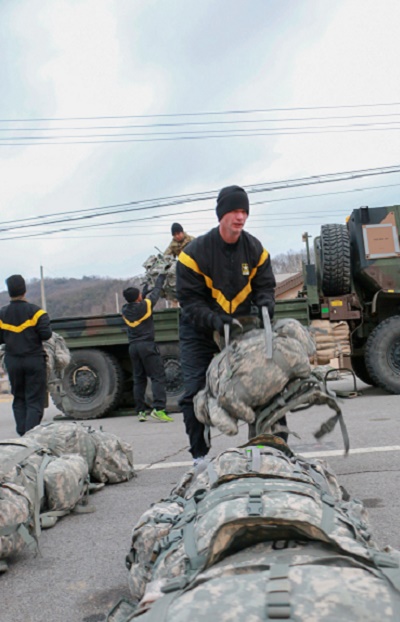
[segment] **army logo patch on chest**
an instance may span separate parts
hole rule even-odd
[[[249,267],[247,263],[243,263],[242,266],[242,275],[247,276],[250,274]]]

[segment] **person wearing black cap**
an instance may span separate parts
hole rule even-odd
[[[165,411],[166,403],[165,372],[159,350],[154,340],[154,323],[152,314],[153,309],[159,298],[165,279],[165,274],[160,274],[157,278],[155,285],[151,292],[147,294],[144,289],[142,294],[137,287],[129,287],[122,292],[127,303],[122,306],[122,317],[128,328],[129,352],[133,369],[133,391],[135,406],[139,421],[147,421],[148,415],[157,421],[168,422],[173,420]],[[153,408],[149,414],[146,409],[145,396],[148,377],[151,381],[153,397]]]
[[[6,281],[8,292],[11,300],[10,304],[0,309],[0,343],[5,345],[5,356],[4,363],[9,377],[12,393],[14,397],[12,406],[15,420],[17,433],[21,436],[41,422],[43,416],[46,398],[47,382],[46,360],[42,342],[48,340],[52,334],[49,316],[43,309],[25,299],[26,287],[24,278],[20,275],[11,275]]]
[[[232,324],[234,318],[248,316],[266,306],[272,319],[275,304],[274,291],[276,285],[269,254],[258,239],[243,230],[249,211],[249,200],[244,188],[234,185],[221,189],[217,199],[216,212],[220,225],[195,240],[178,256],[177,269],[177,297],[181,307],[180,328],[180,349],[185,391],[180,403],[190,444],[190,450],[195,464],[204,459],[209,450],[209,439],[205,439],[205,427],[195,417],[193,399],[197,392],[205,386],[206,374],[210,361],[219,350],[213,338],[213,330],[224,335],[224,324]]]
[[[170,244],[164,253],[165,256],[169,256],[178,257],[183,248],[187,246],[195,238],[186,233],[183,228],[179,223],[173,223],[171,227],[171,233],[173,238]]]

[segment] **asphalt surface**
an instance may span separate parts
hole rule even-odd
[[[9,571],[0,576],[0,622],[103,622],[110,608],[122,597],[129,597],[125,556],[129,551],[131,532],[134,524],[151,503],[167,496],[173,486],[191,464],[181,414],[175,414],[173,423],[139,422],[134,416],[122,416],[84,422],[92,426],[117,435],[132,444],[137,477],[126,483],[109,485],[91,497],[91,502],[97,509],[93,514],[65,516],[51,529],[43,532],[40,541],[40,554],[36,556],[27,551],[15,556],[9,563]],[[351,450],[349,456],[343,457],[343,442],[339,428],[317,443],[312,434],[332,412],[325,405],[289,415],[289,427],[302,437],[292,439],[291,448],[305,456],[319,456],[326,460],[352,495],[362,500],[368,508],[375,539],[380,546],[389,545],[400,549],[399,511],[400,433],[400,396],[389,395],[358,382],[357,387],[362,393],[357,398],[341,400],[341,405],[350,436]],[[0,439],[16,438],[10,398],[0,396]],[[247,441],[247,426],[242,425],[238,436],[228,438],[214,431],[210,455],[214,456],[224,449]],[[331,388],[352,389],[352,380],[348,378],[328,384]],[[45,421],[51,421],[57,412],[53,406],[46,410]]]

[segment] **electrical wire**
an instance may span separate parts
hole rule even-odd
[[[125,208],[98,213],[92,213],[50,221],[43,223],[44,216],[40,217],[37,222],[15,225],[15,221],[8,221],[0,225],[12,224],[12,226],[0,228],[0,232],[3,232],[46,225],[59,224],[67,222],[83,220],[129,212],[139,211],[198,201],[207,200],[214,194],[214,190],[190,195],[177,195],[177,200],[160,204],[165,199],[159,199],[158,205],[149,205],[138,207],[136,202],[122,204]],[[306,178],[301,178],[284,182],[274,182],[245,186],[249,194],[309,185],[314,185],[318,183],[325,183],[335,181],[347,181],[367,176],[400,172],[400,166],[393,166],[376,169],[369,169],[340,173],[328,174]],[[48,232],[53,234],[62,231],[109,225],[115,222],[106,222],[60,229]],[[293,200],[300,197],[290,197],[288,198],[266,200],[252,203],[258,205],[276,201]],[[214,208],[207,208],[200,210],[190,210],[190,214],[209,211]],[[162,217],[162,215],[153,215],[149,217],[135,220],[150,220]],[[343,192],[355,192],[359,189],[352,189],[348,191],[338,191],[332,194],[339,194]],[[173,213],[169,212],[167,216],[184,214],[185,212]],[[26,236],[19,236],[14,240],[23,237],[35,237],[34,233]],[[137,207],[126,208],[132,204]],[[305,199],[314,195],[305,195]],[[83,210],[83,212],[88,211],[92,212],[94,210]],[[125,219],[124,223],[131,222]],[[152,200],[144,200],[148,202]]]
[[[37,147],[41,146],[78,145],[137,143],[183,141],[218,139],[252,137],[275,136],[292,136],[305,135],[328,134],[340,134],[348,132],[358,133],[369,132],[376,132],[399,131],[400,127],[367,127],[363,128],[351,127],[344,129],[327,129],[284,131],[258,131],[258,132],[242,130],[241,133],[234,133],[230,131],[225,133],[222,129],[219,134],[207,132],[196,134],[192,132],[190,135],[167,135],[155,137],[131,138],[113,138],[96,140],[60,140],[54,137],[41,138],[33,137],[30,142],[0,142],[0,147],[14,146],[32,146]],[[0,141],[11,140],[24,140],[22,139],[0,139]]]
[[[156,118],[198,116],[216,115],[247,114],[274,112],[301,111],[318,110],[327,110],[350,109],[368,108],[387,107],[400,106],[400,102],[381,102],[383,103],[330,105],[324,106],[281,107],[271,108],[237,109],[230,110],[214,111],[167,113],[163,113],[124,115],[91,116],[71,117],[41,117],[0,119],[1,123],[16,122],[39,122],[75,120],[76,121],[117,119],[140,118]]]

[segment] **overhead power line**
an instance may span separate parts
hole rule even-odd
[[[183,141],[198,140],[208,140],[234,138],[272,136],[290,136],[324,134],[340,134],[348,132],[356,133],[398,131],[400,127],[349,127],[339,129],[309,129],[305,130],[297,129],[294,131],[282,131],[278,130],[268,131],[260,130],[256,131],[252,130],[242,130],[228,131],[220,130],[219,133],[211,131],[197,133],[192,132],[185,135],[167,134],[160,136],[127,137],[117,138],[111,135],[107,138],[100,138],[99,140],[83,139],[79,139],[59,140],[59,138],[51,137],[44,138],[32,137],[29,142],[23,142],[23,138],[13,139],[0,138],[0,147],[14,146],[44,146],[111,144]],[[13,140],[17,142],[4,142],[7,140]]]
[[[399,124],[400,120],[393,121],[378,121],[359,123],[353,123],[345,125],[304,126],[292,127],[266,128],[253,128],[217,129],[174,131],[165,132],[161,131],[134,132],[132,133],[125,132],[120,134],[75,134],[69,135],[61,134],[57,135],[4,137],[0,137],[0,141],[14,140],[17,141],[30,140],[35,141],[84,138],[103,138],[144,137],[151,136],[159,137],[174,136],[178,138],[184,136],[210,136],[219,134],[224,135],[231,135],[233,131],[236,133],[247,135],[248,134],[252,135],[256,132],[264,135],[265,132],[281,134],[281,132],[296,133],[311,130],[323,131],[341,129],[345,130],[350,129],[366,129],[370,128],[381,129],[400,129],[399,127],[392,127]],[[54,128],[41,128],[41,132],[54,132]],[[94,128],[83,128],[85,132]],[[70,128],[62,128],[63,131]],[[150,125],[149,129],[154,129]],[[147,129],[144,125],[142,128]]]
[[[137,205],[141,201],[122,204],[125,209],[78,216],[74,219],[70,216],[59,220],[43,222],[44,216],[40,217],[36,223],[15,226],[15,220],[0,224],[4,226],[0,230],[4,232],[33,227],[59,224],[73,220],[83,220],[89,218],[102,217],[119,213],[140,211],[199,201],[207,200],[216,196],[215,190],[191,195],[177,195],[175,202],[169,200],[163,203],[163,199],[156,199],[152,201],[158,201],[157,205],[150,205],[138,207],[127,208],[128,205]],[[249,194],[267,192],[273,190],[284,189],[337,181],[345,181],[374,175],[400,172],[400,165],[375,169],[368,169],[361,171],[353,171],[342,173],[329,174],[280,182],[272,182],[245,186]],[[108,226],[117,224],[112,221],[67,227],[63,227],[48,231],[0,238],[1,240],[29,238],[69,231]],[[214,207],[183,212],[168,212],[168,214],[157,214],[141,218],[125,219],[121,221],[121,225],[131,222],[150,221],[162,218],[202,212],[211,212]],[[326,194],[342,194],[341,190],[331,193],[323,193],[319,195],[305,195],[301,197],[292,197],[254,202],[251,205],[258,205],[285,200],[295,200],[299,198],[309,198]],[[362,191],[362,189],[352,189],[344,192],[353,192]],[[94,208],[102,211],[107,208]],[[152,200],[144,200],[145,204]],[[376,188],[391,186],[376,186]],[[82,210],[81,214],[86,211],[93,210]],[[391,184],[396,187],[399,184]],[[3,225],[12,224],[8,227]],[[375,187],[363,189],[373,189]],[[166,197],[170,199],[175,197]]]
[[[117,125],[93,125],[77,126],[35,127],[0,127],[0,132],[24,132],[28,131],[35,132],[44,131],[48,132],[63,131],[67,129],[76,131],[130,129],[141,129],[162,127],[166,128],[181,127],[225,125],[265,123],[300,122],[336,120],[363,119],[398,117],[400,116],[400,112],[394,113],[384,113],[361,115],[332,115],[320,117],[301,117],[275,118],[269,118],[218,120],[173,122],[139,124]]]
[[[212,111],[205,111],[166,113],[155,113],[128,115],[81,116],[61,117],[42,117],[20,118],[6,118],[0,119],[2,123],[13,122],[38,122],[61,121],[67,121],[71,120],[78,121],[96,120],[119,119],[142,118],[158,118],[200,116],[243,114],[244,115],[257,113],[298,111],[352,109],[386,107],[400,106],[400,102],[381,102],[383,103],[329,105],[323,106],[282,107],[243,109],[239,109]]]
[[[0,222],[0,232],[44,225],[60,224],[67,222],[85,220],[123,213],[151,210],[174,206],[194,203],[213,199],[217,196],[218,190],[213,190],[195,193],[140,200],[94,208],[64,212],[25,219]],[[248,185],[244,186],[248,194],[261,193],[313,185],[343,181],[348,181],[373,176],[400,172],[400,165],[393,166],[359,170],[336,173],[323,174],[314,176],[287,180]],[[47,218],[53,218],[53,220],[43,221]]]

